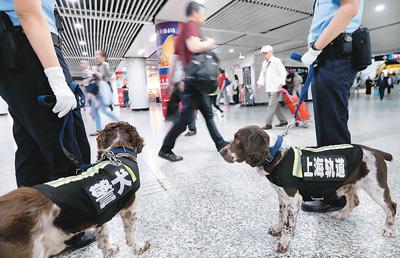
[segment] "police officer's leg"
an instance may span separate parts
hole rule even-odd
[[[351,60],[339,59],[335,60],[327,60],[324,66],[318,67],[314,80],[313,93],[315,120],[318,146],[324,146],[329,145],[350,143],[351,141],[350,133],[348,129],[348,120],[349,116],[348,107],[348,97],[351,86],[356,74],[352,67]]]
[[[63,120],[58,118],[49,108],[45,107],[39,106],[36,99],[39,95],[46,94],[52,94],[51,90],[41,64],[27,41],[22,41],[19,49],[18,66],[14,69],[10,69],[6,72],[3,72],[0,81],[1,94],[8,104],[12,111],[12,115],[29,134],[39,147],[36,151],[42,153],[43,157],[51,168],[51,173],[50,178],[53,179],[74,174],[74,166],[66,157],[60,147],[58,140],[58,136],[61,129]],[[22,173],[37,174],[36,168],[27,169],[32,161],[36,164],[39,165],[38,161],[26,160],[20,159],[18,155],[16,162],[19,168],[24,167],[25,171],[16,171]],[[22,152],[32,146],[20,146]],[[44,170],[48,168],[43,167]]]
[[[211,104],[209,96],[205,94],[201,94],[199,97],[199,105],[198,107],[200,111],[205,119],[208,130],[216,146],[217,150],[218,150],[225,146],[227,144],[226,143],[220,134],[216,126],[213,118],[213,114],[211,106]]]
[[[51,169],[50,169],[49,165],[39,149],[38,145],[21,123],[16,119],[14,117],[13,129],[13,133],[15,141],[17,145],[17,150],[15,154],[15,164],[17,187],[32,186],[46,182],[50,180]],[[10,112],[12,115],[12,111],[10,108]],[[33,174],[32,171],[36,171]]]

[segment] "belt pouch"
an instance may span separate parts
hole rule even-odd
[[[353,46],[352,59],[353,66],[355,70],[359,71],[363,70],[372,63],[371,58],[371,46],[369,30],[364,27],[362,27],[353,32],[352,37],[353,38],[352,45]]]

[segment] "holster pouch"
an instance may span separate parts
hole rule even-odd
[[[344,58],[344,59],[353,57],[352,56],[352,35],[348,33],[341,33],[335,40],[335,44],[334,44],[336,52],[336,56],[339,58]]]
[[[17,45],[16,34],[14,30],[14,27],[11,20],[8,15],[4,12],[0,12],[0,67],[12,68],[16,68],[17,58]]]
[[[352,56],[352,60],[353,66],[355,70],[359,71],[363,70],[372,63],[371,56],[371,47],[370,36],[368,28],[362,27],[353,32],[352,37],[353,38],[352,43],[352,49],[353,47]]]

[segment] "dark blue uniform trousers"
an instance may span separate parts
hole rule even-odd
[[[178,136],[186,130],[186,126],[192,123],[194,119],[194,110],[197,109],[201,112],[206,122],[207,127],[210,134],[217,148],[221,147],[224,143],[224,140],[218,131],[218,130],[213,119],[213,114],[210,99],[208,95],[196,92],[191,92],[185,91],[182,97],[182,103],[183,107],[179,118],[175,122],[173,126],[168,133],[165,138],[161,150],[165,152],[170,152],[174,148],[175,142]]]
[[[348,127],[348,120],[349,116],[348,105],[349,92],[355,77],[356,73],[352,66],[352,63],[350,59],[335,59],[331,60],[318,61],[318,65],[315,70],[314,78],[312,86],[312,90],[315,122],[317,145],[322,146],[351,143],[351,136]]]
[[[27,186],[32,186],[62,177],[73,175],[75,174],[75,167],[63,152],[58,141],[59,134],[62,126],[63,120],[51,111],[51,108],[40,106],[37,101],[38,95],[51,95],[53,94],[40,62],[26,38],[19,36],[19,46],[17,56],[17,67],[12,69],[2,67],[0,70],[0,95],[6,101],[9,106],[9,111],[14,121],[13,128],[13,133],[17,146],[17,150],[15,156],[15,167],[18,187]],[[83,163],[90,163],[90,148],[81,115],[79,110],[74,112],[74,121],[78,144],[80,148]],[[59,48],[56,48],[57,55],[64,72],[67,82],[70,83],[72,79],[67,66]],[[68,141],[64,145],[69,146]]]

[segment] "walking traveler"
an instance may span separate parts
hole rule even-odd
[[[239,79],[237,75],[235,73],[233,83],[233,100],[235,104],[239,104],[239,90],[240,92],[239,85]]]
[[[193,119],[193,111],[196,109],[200,110],[205,119],[209,132],[215,144],[218,151],[228,144],[222,137],[218,131],[213,119],[213,113],[211,108],[210,99],[208,95],[197,90],[189,85],[185,85],[184,92],[182,98],[182,103],[183,107],[179,118],[167,134],[165,138],[162,146],[159,152],[159,156],[170,161],[181,161],[183,158],[174,154],[171,150],[174,148],[177,137],[184,131],[186,127]],[[188,21],[184,32],[179,43],[182,47],[184,55],[183,62],[184,68],[192,59],[192,55],[196,53],[201,53],[209,50],[214,47],[215,42],[212,38],[201,39],[200,27],[205,21],[205,9],[203,5],[192,0],[187,6],[186,15],[189,21]]]
[[[177,120],[180,114],[179,109],[179,105],[182,99],[182,95],[184,90],[184,76],[185,76],[182,59],[184,58],[183,48],[181,50],[181,44],[178,44],[182,36],[178,35],[175,39],[174,44],[174,53],[171,58],[170,66],[169,71],[169,91],[173,93],[171,93],[169,101],[167,105],[167,120]],[[197,133],[196,122],[197,112],[193,110],[194,114],[193,119],[189,125],[187,125],[188,131],[184,136],[192,136]]]
[[[287,120],[281,111],[279,104],[279,100],[280,90],[285,84],[286,80],[287,72],[281,60],[273,55],[273,49],[271,45],[267,45],[262,47],[261,52],[263,54],[264,60],[262,64],[262,67],[258,81],[257,80],[258,89],[264,87],[268,95],[268,99],[267,116],[265,125],[263,129],[267,130],[272,128],[272,122],[275,114],[280,122],[276,127],[282,127],[288,124]]]
[[[107,61],[107,54],[105,51],[101,50],[97,50],[95,53],[95,59],[98,66],[93,68],[93,69],[95,76],[99,79],[97,80],[101,80],[105,81],[108,85],[112,95],[113,91],[111,83],[111,77],[112,73],[110,68],[110,64]],[[112,103],[108,105],[111,111],[113,111],[113,107]]]
[[[8,104],[10,113],[13,118],[13,133],[17,148],[15,155],[15,165],[17,187],[32,186],[60,178],[75,175],[76,171],[76,164],[66,156],[59,142],[59,137],[64,120],[64,116],[73,112],[73,125],[76,135],[76,139],[64,139],[64,146],[68,147],[76,143],[80,149],[73,153],[76,160],[82,163],[90,163],[90,148],[80,112],[77,108],[77,101],[69,86],[72,81],[72,78],[62,54],[59,33],[61,22],[56,22],[55,9],[56,0],[1,0],[0,8],[0,95]],[[74,247],[83,246],[95,240],[93,232],[77,234],[66,244]],[[55,95],[55,106],[51,109],[39,105],[37,99],[38,95]]]
[[[228,89],[231,83],[227,77],[226,76],[225,72],[221,67],[220,70],[220,74],[218,78],[218,85],[220,90],[216,101],[217,105],[221,104],[220,103],[220,99],[223,98],[224,98],[224,103],[226,111],[227,110],[229,110],[230,100]]]
[[[308,39],[309,47],[308,51],[302,56],[302,63],[308,67],[315,62],[317,64],[314,75],[312,89],[317,145],[324,146],[339,144],[347,144],[351,143],[351,138],[348,126],[348,121],[349,115],[348,104],[349,92],[357,72],[361,66],[361,53],[354,54],[353,51],[360,49],[367,52],[369,48],[365,46],[354,48],[355,38],[353,34],[360,26],[364,0],[316,0],[314,7],[314,14]],[[303,203],[302,209],[306,211],[319,212],[324,212],[341,209],[346,203],[345,198],[337,199],[335,195],[330,200],[307,202]],[[370,63],[370,54],[367,53],[367,58]]]
[[[300,92],[301,84],[303,83],[303,79],[302,78],[298,73],[299,72],[295,72],[294,74],[293,83],[293,90],[292,95],[295,96],[299,95],[300,97]]]
[[[371,76],[368,76],[368,79],[366,81],[366,95],[371,95],[371,90],[374,84],[373,80],[369,77]]]

